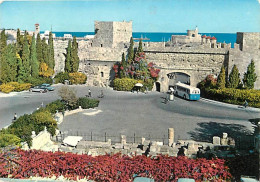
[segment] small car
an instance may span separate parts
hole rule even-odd
[[[47,92],[47,89],[45,88],[43,88],[39,85],[31,88],[30,87],[30,92],[38,92],[43,93]]]
[[[50,87],[52,86],[49,84],[43,83],[45,84],[41,84],[40,87],[43,88],[47,89],[47,91],[54,91],[54,87]]]

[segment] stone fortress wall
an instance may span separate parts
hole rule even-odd
[[[237,40],[233,49],[230,44],[218,43],[215,37],[209,37],[200,35],[197,28],[194,30],[188,30],[186,36],[177,35],[173,35],[171,41],[167,42],[143,42],[143,49],[149,62],[154,62],[161,71],[155,89],[159,91],[167,91],[169,86],[178,81],[178,73],[184,74],[188,78],[187,82],[194,86],[209,74],[219,75],[218,74],[223,63],[228,69],[229,74],[234,64],[236,64],[240,72],[242,78],[251,59],[255,59],[256,71],[258,77],[254,87],[260,90],[260,33],[253,33],[237,32]],[[95,37],[90,39],[78,38],[78,53],[80,60],[79,71],[84,73],[88,76],[87,84],[91,86],[108,86],[114,78],[114,74],[112,70],[112,66],[116,61],[121,61],[122,53],[126,55],[132,33],[132,22],[103,22],[95,21]],[[66,49],[68,44],[68,39],[55,39],[54,42],[56,64],[55,65],[55,72],[64,71]],[[135,48],[138,48],[138,42],[135,42]],[[16,33],[12,32],[13,36]]]

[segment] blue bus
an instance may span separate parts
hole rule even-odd
[[[184,84],[184,83],[179,82],[174,85],[174,91],[175,95],[176,95],[188,100],[199,100],[200,98],[200,89],[195,87],[193,87],[189,85]]]

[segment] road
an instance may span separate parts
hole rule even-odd
[[[213,103],[201,100],[199,101],[188,101],[175,97],[175,100],[164,105],[163,101],[164,93],[150,92],[148,94],[138,93],[120,92],[107,89],[103,89],[105,97],[101,99],[99,107],[94,110],[90,110],[67,116],[65,118],[63,123],[59,125],[60,131],[67,132],[72,135],[78,134],[81,135],[88,135],[92,132],[93,134],[102,135],[106,132],[107,135],[116,136],[123,134],[130,136],[143,136],[148,137],[149,135],[155,138],[162,138],[167,135],[167,129],[173,127],[175,131],[175,139],[211,140],[212,135],[219,135],[223,132],[227,132],[232,136],[244,135],[253,131],[252,124],[248,121],[249,119],[260,118],[259,112],[248,109],[240,108],[236,106],[230,106],[223,104]],[[1,128],[11,123],[15,111],[18,116],[32,112],[43,103],[44,105],[59,98],[57,89],[62,86],[57,84],[55,92],[41,93],[37,93],[23,92],[11,97],[0,97],[1,106],[0,107],[0,126]],[[89,87],[91,89],[93,97],[97,98],[97,96],[102,88],[81,86],[69,86],[75,89],[78,97],[86,95]]]

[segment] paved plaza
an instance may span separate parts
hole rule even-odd
[[[258,110],[239,108],[236,106],[202,100],[198,101],[188,101],[178,98],[166,104],[163,101],[166,94],[157,92],[150,92],[147,94],[142,93],[120,92],[104,88],[82,86],[69,86],[77,91],[77,96],[80,97],[87,95],[90,87],[94,99],[100,94],[101,89],[103,90],[105,97],[100,99],[100,103],[98,108],[86,110],[65,117],[64,121],[59,126],[60,130],[71,135],[90,135],[91,131],[93,135],[104,136],[105,132],[109,136],[118,136],[122,134],[129,136],[143,137],[160,138],[167,137],[167,129],[173,127],[175,131],[175,140],[180,139],[210,140],[212,135],[219,134],[223,132],[227,132],[233,136],[245,135],[253,131],[252,124],[248,121],[249,119],[260,118],[260,114]],[[5,95],[0,98],[1,105],[0,108],[0,128],[4,127],[10,124],[14,113],[16,112],[18,117],[26,113],[28,114],[32,112],[43,103],[44,105],[59,98],[57,90],[62,86],[57,84],[55,92],[42,93],[44,94],[26,92],[15,94],[9,97]]]

